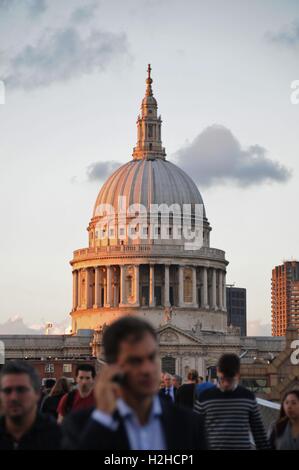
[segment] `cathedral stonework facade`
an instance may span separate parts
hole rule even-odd
[[[238,329],[228,328],[226,308],[226,270],[228,262],[225,258],[225,252],[210,246],[210,227],[201,195],[195,183],[183,170],[166,159],[166,153],[161,140],[161,118],[157,112],[157,102],[153,95],[151,72],[149,65],[145,96],[142,101],[141,112],[137,120],[137,144],[133,151],[133,159],[119,168],[109,177],[100,190],[88,228],[89,240],[88,248],[83,248],[75,251],[71,262],[73,277],[72,333],[76,334],[83,330],[94,330],[93,353],[101,359],[101,339],[104,328],[119,317],[126,315],[135,315],[150,321],[157,329],[160,345],[162,368],[185,376],[190,368],[197,368],[201,375],[206,375],[207,368],[214,365],[220,354],[226,351],[240,353],[240,337]],[[199,246],[190,245],[190,233],[197,235]],[[185,231],[187,217],[190,223]]]
[[[158,337],[162,370],[181,375],[185,380],[189,370],[195,368],[204,377],[214,370],[218,359],[223,352],[235,352],[241,358],[241,375],[243,384],[262,398],[278,401],[290,388],[299,387],[299,364],[293,361],[294,345],[298,339],[298,329],[289,327],[285,337],[240,337],[240,329],[227,326],[226,297],[226,271],[228,264],[224,251],[209,246],[211,229],[201,195],[192,179],[181,169],[166,159],[166,153],[161,140],[161,118],[157,113],[157,103],[152,91],[152,80],[149,66],[145,95],[137,121],[137,144],[133,151],[133,158],[114,172],[103,185],[97,198],[88,228],[88,247],[76,250],[71,261],[73,280],[72,335],[0,335],[0,339],[5,347],[5,361],[20,359],[30,361],[38,370],[42,379],[64,377],[74,378],[77,365],[82,362],[92,362],[99,370],[103,363],[102,339],[105,328],[116,319],[126,315],[136,315],[149,321],[155,326]]]

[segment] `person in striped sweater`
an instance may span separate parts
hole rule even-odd
[[[240,360],[238,356],[234,354],[223,354],[219,360],[217,368],[218,385],[201,393],[195,402],[194,406],[194,410],[202,416],[204,423],[209,449],[218,450],[249,450],[253,448],[252,437],[257,450],[269,449],[269,444],[257,403],[254,394],[239,384],[240,372]]]

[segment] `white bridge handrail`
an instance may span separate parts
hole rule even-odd
[[[268,407],[273,409],[280,410],[280,404],[263,399],[259,398],[256,398],[258,404]]]

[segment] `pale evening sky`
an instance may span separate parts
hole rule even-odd
[[[271,307],[271,269],[286,259],[299,259],[298,176],[299,105],[291,104],[291,83],[299,78],[299,5],[297,0],[204,0],[108,0],[0,0],[0,78],[6,85],[6,103],[0,105],[0,205],[1,217],[0,324],[19,314],[27,325],[40,324],[46,321],[61,322],[67,318],[72,305],[72,277],[69,263],[73,250],[87,246],[87,228],[95,200],[103,181],[89,179],[87,170],[90,165],[111,162],[126,163],[136,142],[136,119],[144,92],[147,64],[152,63],[153,88],[163,120],[162,139],[169,159],[179,164],[194,178],[204,199],[208,218],[212,227],[211,246],[224,250],[229,261],[227,281],[247,289],[249,334],[270,333]],[[110,169],[108,164],[99,167]]]

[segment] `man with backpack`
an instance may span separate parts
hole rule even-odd
[[[73,390],[62,397],[60,401],[57,409],[58,415],[58,423],[62,423],[64,417],[72,412],[84,409],[93,407],[95,404],[93,391],[95,375],[96,375],[94,366],[87,364],[82,364],[77,367],[76,374],[76,379],[77,387]]]

